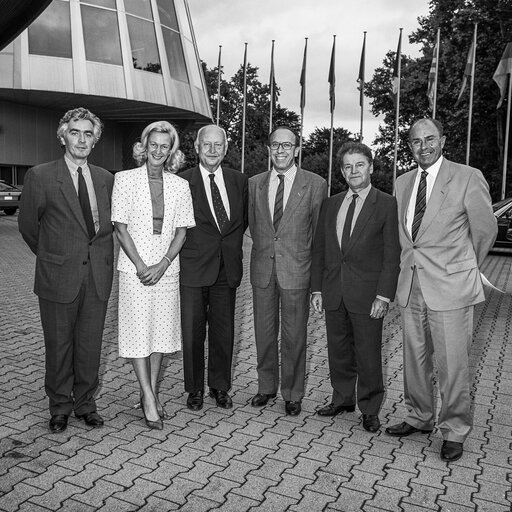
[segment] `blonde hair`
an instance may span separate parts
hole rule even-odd
[[[169,133],[171,140],[171,149],[169,155],[164,164],[164,172],[176,173],[183,164],[185,160],[184,154],[179,149],[179,136],[174,126],[170,123],[166,121],[156,121],[145,127],[141,135],[141,140],[133,145],[133,157],[139,166],[143,165],[147,160],[147,155],[148,141],[150,134],[154,131],[160,133]]]

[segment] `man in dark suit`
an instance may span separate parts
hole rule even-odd
[[[313,308],[320,314],[325,308],[329,366],[333,395],[331,404],[318,409],[318,415],[333,416],[341,412],[351,412],[355,410],[356,396],[358,406],[362,414],[363,426],[368,432],[375,432],[381,427],[378,415],[384,396],[381,355],[381,343],[383,319],[395,294],[399,269],[400,248],[398,237],[397,205],[395,198],[372,187],[370,177],[373,171],[373,161],[371,151],[365,144],[350,142],[343,145],[337,156],[344,177],[350,190],[324,200],[314,242],[311,287]]]
[[[232,400],[228,393],[231,386],[231,368],[234,340],[234,321],[236,290],[241,281],[243,269],[242,262],[242,250],[243,236],[247,226],[247,177],[238,171],[220,166],[227,150],[226,132],[218,126],[208,125],[198,131],[195,146],[200,161],[199,165],[180,174],[189,183],[193,201],[196,226],[187,231],[187,237],[180,254],[180,283],[185,389],[189,394],[186,405],[192,410],[199,410],[203,407],[204,384],[204,348],[207,323],[208,327],[208,382],[210,394],[221,408],[232,408]]]
[[[255,407],[262,406],[275,397],[279,386],[279,349],[278,344],[279,324],[281,324],[281,393],[285,402],[286,414],[295,416],[301,412],[301,402],[304,395],[307,327],[309,312],[309,292],[312,242],[321,204],[326,195],[327,188],[325,180],[318,175],[302,169],[295,164],[299,149],[296,135],[287,127],[278,127],[269,136],[269,151],[273,166],[272,170],[253,176],[249,181],[249,223],[253,244],[251,256],[251,283],[253,287],[254,318],[257,355],[258,391],[250,403]]]
[[[111,290],[113,270],[113,247],[110,202],[114,179],[112,173],[87,163],[87,158],[102,134],[102,122],[93,114],[84,108],[77,108],[66,113],[60,121],[56,136],[65,149],[64,158],[34,167],[26,174],[18,221],[20,233],[36,257],[34,292],[38,295],[46,352],[46,366],[45,387],[49,400],[51,419],[49,425],[51,432],[62,432],[67,428],[68,418],[72,411],[89,426],[98,427],[103,425],[103,419],[97,414],[94,396],[99,383],[98,375],[103,329],[109,295]]]

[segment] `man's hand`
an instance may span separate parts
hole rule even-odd
[[[322,295],[320,292],[316,292],[312,294],[311,299],[311,304],[315,311],[316,312],[322,314],[323,312]]]
[[[370,317],[375,319],[379,319],[384,317],[388,311],[389,307],[389,303],[385,301],[378,298],[376,298],[372,304],[371,308]]]

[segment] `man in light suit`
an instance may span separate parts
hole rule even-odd
[[[51,417],[49,427],[51,432],[62,432],[67,428],[68,418],[72,411],[89,426],[98,427],[103,426],[103,420],[96,411],[95,395],[99,382],[98,375],[103,329],[109,295],[111,290],[113,270],[113,247],[110,202],[114,179],[112,173],[87,163],[87,158],[102,134],[102,124],[96,116],[84,108],[77,108],[66,113],[60,121],[56,136],[66,151],[62,159],[31,168],[26,175],[18,220],[20,233],[36,257],[35,281],[34,292],[38,295],[46,352],[46,366],[45,387],[48,396]]]
[[[231,368],[234,340],[234,322],[236,290],[241,281],[243,269],[242,260],[243,235],[247,227],[247,177],[238,171],[220,166],[227,150],[226,132],[218,126],[208,125],[198,131],[195,146],[200,161],[199,165],[180,174],[189,183],[192,196],[196,226],[187,231],[187,237],[180,254],[180,284],[185,390],[189,393],[186,404],[190,410],[199,410],[203,407],[204,385],[204,346],[208,324],[208,382],[210,393],[220,408],[232,408],[232,400],[228,392],[231,387]]]
[[[457,460],[463,455],[463,444],[471,429],[469,355],[472,338],[474,305],[485,300],[479,268],[493,244],[497,233],[497,224],[493,213],[487,184],[481,172],[476,169],[449,161],[441,155],[446,140],[441,122],[430,119],[420,119],[413,124],[409,133],[409,145],[419,168],[403,175],[396,182],[399,219],[399,232],[401,247],[401,269],[396,296],[402,312],[404,363],[404,395],[408,414],[404,422],[386,428],[388,435],[397,436],[432,432],[434,417],[433,355],[436,359],[441,402],[438,425],[444,439],[441,451],[441,459],[448,462]]]
[[[312,242],[321,204],[326,195],[326,182],[320,176],[297,167],[295,162],[299,149],[296,135],[288,128],[278,127],[269,136],[269,151],[273,166],[272,170],[256,175],[249,180],[249,227],[253,241],[250,274],[253,291],[255,334],[257,352],[258,390],[251,403],[256,407],[265,405],[269,399],[275,397],[279,386],[279,356],[278,343],[279,325],[281,322],[281,393],[285,402],[285,410],[288,415],[298,415],[301,410],[301,401],[304,395],[307,323],[309,314],[309,297]]]
[[[329,366],[331,382],[334,391],[331,403],[317,411],[320,416],[334,416],[342,412],[355,411],[356,395],[365,430],[375,433],[381,427],[378,415],[384,396],[384,387],[382,371],[381,348],[383,319],[395,294],[399,270],[400,248],[398,236],[397,204],[395,198],[372,187],[370,177],[373,172],[373,160],[371,151],[366,145],[355,142],[348,142],[341,147],[336,159],[341,163],[341,170],[350,190],[328,198],[323,203],[314,240],[311,284],[313,308],[320,314],[325,308]]]

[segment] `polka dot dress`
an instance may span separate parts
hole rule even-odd
[[[169,353],[181,350],[182,343],[179,285],[179,256],[176,257],[158,283],[152,286],[144,286],[137,277],[135,267],[121,248],[118,263],[119,276],[118,339],[120,357],[129,358],[145,358],[155,352]],[[175,175],[164,174],[164,220],[161,235],[153,234],[152,204],[146,168],[142,168],[116,173],[112,202],[112,221],[126,224],[140,256],[148,266],[160,262],[170,245],[177,227],[191,227],[195,225],[192,201],[187,181]]]

